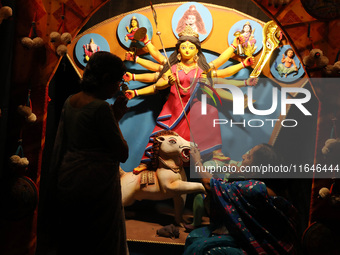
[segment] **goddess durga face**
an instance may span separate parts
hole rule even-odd
[[[183,60],[188,60],[192,59],[196,54],[197,56],[198,51],[197,47],[192,43],[188,41],[181,43],[179,48],[179,52],[181,55]]]

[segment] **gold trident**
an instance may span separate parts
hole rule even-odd
[[[263,43],[262,41],[263,46],[263,50],[260,58],[255,67],[250,75],[251,78],[255,78],[259,76],[274,50],[277,48],[280,42],[281,38],[281,32],[278,27],[275,23],[274,21],[268,21],[263,28]]]

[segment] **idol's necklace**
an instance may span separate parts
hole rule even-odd
[[[184,93],[186,93],[188,92],[195,81],[197,76],[198,70],[198,65],[196,64],[193,66],[189,67],[182,65],[184,64],[179,63],[178,65],[177,63],[176,73],[176,77],[178,86],[182,89]],[[183,70],[187,75],[193,68],[196,68],[195,74],[193,79],[189,87],[184,88],[181,84],[179,78],[178,71],[181,70]]]

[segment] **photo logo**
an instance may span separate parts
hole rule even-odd
[[[307,116],[313,115],[305,108],[303,104],[308,102],[311,98],[311,94],[309,90],[302,88],[298,88],[296,87],[292,88],[286,87],[281,88],[281,115],[287,115],[287,105],[295,105],[303,114]],[[233,97],[233,115],[244,115],[244,106],[245,104],[244,99],[244,95],[243,91],[239,88],[233,85],[221,84],[216,84],[214,88],[228,89],[232,93]],[[253,102],[253,87],[248,87],[247,92],[248,98],[247,102],[249,111],[255,115],[259,115],[263,116],[272,114],[277,108],[278,104],[278,89],[275,87],[272,88],[272,105],[270,109],[265,110],[261,110],[255,109]],[[206,115],[207,111],[207,103],[206,94],[202,94],[201,99],[202,104],[201,113],[202,115]],[[306,96],[303,98],[288,98],[289,93],[300,93]],[[218,93],[215,91],[216,95]]]
[[[210,96],[210,97],[213,101],[215,105],[215,107],[217,107],[217,103],[214,97],[214,93],[216,95],[220,103],[220,105],[222,105],[222,101],[219,95],[215,89],[211,86],[205,83],[201,82],[199,82],[200,88],[202,91],[206,93],[205,95],[203,92],[201,99],[206,101],[204,102],[206,108],[207,101],[206,94]],[[203,99],[203,95],[205,98]],[[210,89],[211,91],[208,90]]]
[[[244,120],[237,118],[238,120],[214,118],[211,124],[214,127],[221,125],[230,124],[230,127],[237,125],[245,127],[261,127],[268,123],[273,128],[277,122],[280,122],[282,127],[294,127],[298,125],[298,121],[294,119],[279,119],[279,116],[286,116],[288,110],[291,106],[295,106],[303,115],[308,116],[312,115],[310,111],[304,106],[311,100],[311,92],[305,88],[295,87],[282,87],[279,89],[273,86],[269,88],[269,92],[265,99],[266,105],[264,108],[262,103],[256,105],[259,101],[254,100],[254,93],[257,87],[249,86],[245,92],[235,85],[239,80],[230,81],[235,83],[233,84],[221,84],[227,82],[229,80],[221,79],[215,79],[216,83],[220,82],[220,84],[209,85],[204,81],[199,81],[200,88],[203,93],[199,95],[201,103],[201,116],[208,114],[208,95],[212,100],[217,108],[219,100],[221,106],[223,105],[219,91],[224,90],[231,95],[232,100],[232,115],[236,117],[245,115],[245,110],[256,116],[260,116],[262,117]],[[268,116],[268,119],[263,118],[263,116]],[[273,114],[278,116],[273,118]],[[291,95],[298,95],[296,97]]]

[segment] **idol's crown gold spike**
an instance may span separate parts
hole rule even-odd
[[[193,36],[197,38],[199,37],[198,33],[194,31],[190,25],[187,25],[184,30],[179,33],[178,35],[179,37],[184,36]]]

